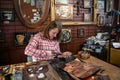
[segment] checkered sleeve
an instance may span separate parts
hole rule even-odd
[[[61,54],[59,53],[61,53],[60,48],[58,40],[56,43],[54,52],[57,53]]]
[[[37,58],[41,57],[39,58],[41,58],[45,56],[46,56],[46,54],[44,50],[42,50],[38,49],[39,39],[40,41],[40,35],[35,35],[30,41],[28,45],[26,46],[25,51],[25,55],[33,56]]]

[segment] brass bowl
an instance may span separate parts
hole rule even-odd
[[[81,59],[88,59],[90,57],[90,53],[82,51],[80,51],[79,50],[78,55]]]

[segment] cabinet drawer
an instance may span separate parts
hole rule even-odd
[[[111,63],[115,65],[120,66],[120,50],[118,49],[111,48],[110,59],[110,63]]]

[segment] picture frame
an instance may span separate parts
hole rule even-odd
[[[91,8],[91,0],[84,0],[84,8]]]
[[[44,1],[42,0],[36,0],[36,4],[35,2],[36,6],[36,8],[38,8],[42,9],[43,7]]]
[[[77,7],[76,7],[78,3],[77,3],[77,1],[74,1],[72,2],[71,0],[69,0],[69,4],[66,5],[73,5],[73,11],[74,13],[73,13],[75,16],[73,16],[73,18],[69,20],[69,19],[63,19],[61,21],[62,22],[62,25],[89,25],[89,24],[97,24],[97,13],[96,13],[97,8],[96,8],[97,0],[94,0],[90,2],[92,3],[92,5],[90,9],[85,9],[85,11],[84,11],[84,9],[80,11],[83,11],[83,13],[87,13],[85,12],[86,10],[88,10],[89,12],[91,12],[92,16],[94,16],[94,17],[92,17],[92,21],[91,22],[84,22],[83,18],[79,20],[77,20],[75,21],[75,19],[78,19],[76,16],[79,16],[77,15],[76,10],[77,10]],[[51,1],[51,21],[57,20],[55,13],[56,13],[55,6],[59,4],[55,4],[55,0],[50,0]],[[84,6],[83,5],[85,4],[83,2],[81,3],[82,5],[79,5],[82,6],[82,8],[84,8]],[[80,14],[80,16],[83,16],[83,14]],[[73,2],[75,2],[73,3]],[[92,11],[92,12],[91,11]],[[82,12],[81,13],[82,13]],[[59,19],[59,18],[58,19]]]
[[[92,14],[90,13],[84,13],[84,22],[91,22],[92,20]]]
[[[35,4],[35,0],[31,0],[31,6],[35,6],[36,2]],[[25,0],[24,1],[25,3]]]
[[[14,33],[14,37],[15,45],[18,46],[22,46],[27,45],[32,38],[36,33],[37,33],[39,32],[16,32]]]
[[[55,4],[68,4],[69,3],[68,0],[55,0]]]
[[[84,37],[84,28],[81,28],[77,29],[77,37],[80,38]]]
[[[98,0],[97,5],[97,13],[99,14],[100,13],[104,13],[104,0]]]
[[[15,13],[14,9],[8,9],[4,8],[6,9],[1,9],[0,12],[0,20],[3,21],[14,21],[15,19]]]
[[[24,32],[15,32],[14,35],[15,45],[17,46],[21,46],[26,45],[26,33]]]
[[[108,12],[112,10],[113,10],[114,6],[114,0],[106,0],[106,12]]]
[[[14,9],[17,10],[15,12],[21,23],[25,26],[29,28],[36,28],[40,27],[40,25],[44,23],[48,17],[51,4],[50,6],[50,0],[37,0],[33,0],[35,1],[35,6],[31,6],[31,3],[27,4],[25,0],[13,0],[14,5]],[[38,4],[36,4],[37,1],[38,1]],[[32,4],[34,4],[33,2]]]
[[[55,19],[61,19],[68,20],[73,19],[73,5],[55,5]]]

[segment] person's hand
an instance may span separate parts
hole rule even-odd
[[[62,56],[66,58],[67,57],[71,56],[73,54],[71,52],[67,51],[65,52],[63,52]]]
[[[52,51],[46,51],[46,55],[50,57],[51,56],[53,56]]]

